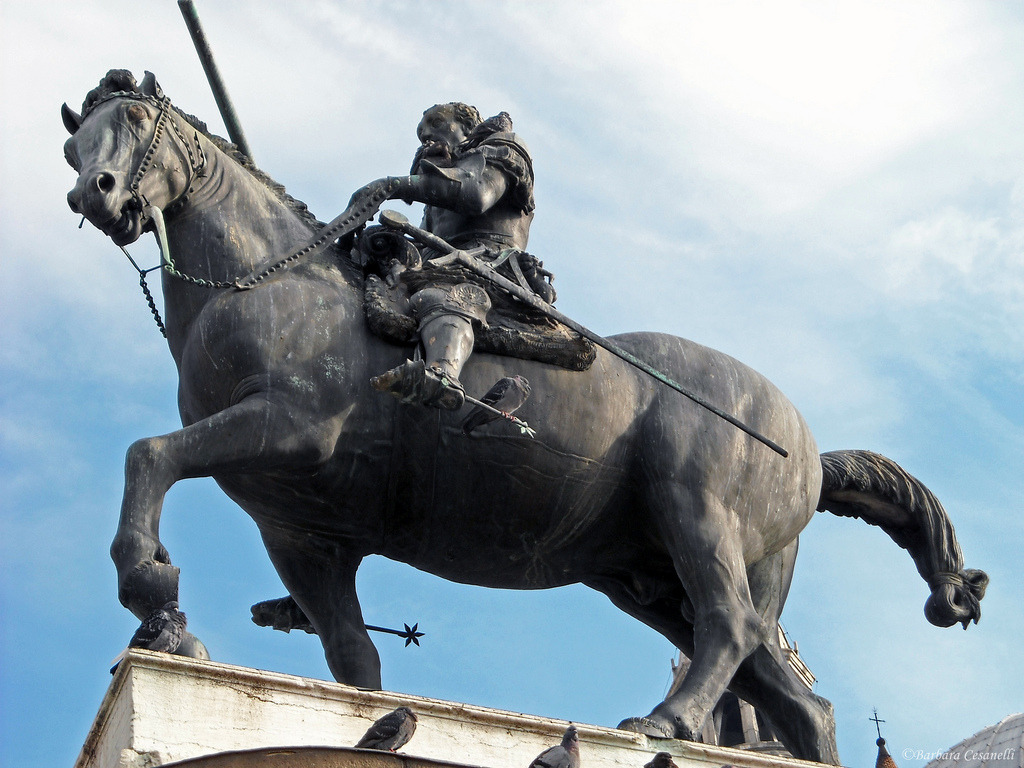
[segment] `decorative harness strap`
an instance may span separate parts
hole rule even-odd
[[[203,177],[207,160],[199,140],[198,131],[194,132],[191,144],[175,120],[169,119],[172,105],[168,96],[157,97],[130,91],[116,91],[89,105],[84,114],[88,114],[101,104],[116,98],[127,98],[148,103],[156,107],[159,112],[150,143],[135,172],[129,185],[133,200],[139,211],[151,206],[141,192],[141,182],[152,167],[153,160],[165,134],[166,124],[170,122],[171,127],[187,154],[191,173],[188,190],[174,203],[184,202],[196,179]]]
[[[288,267],[303,258],[317,254],[334,241],[354,231],[371,219],[379,207],[397,187],[397,179],[389,178],[356,206],[347,210],[323,228],[309,241],[280,260],[257,268],[245,276],[231,281],[212,281],[187,275],[177,270],[168,249],[162,219],[155,206],[151,206],[140,191],[141,182],[152,166],[152,161],[164,135],[171,107],[170,99],[165,96],[157,101],[160,111],[150,144],[130,184],[130,190],[139,207],[152,215],[160,243],[166,271],[174,277],[200,286],[218,289],[232,288],[239,291],[249,290],[278,270]],[[196,145],[199,158],[198,163],[189,143],[182,134],[175,120],[170,119],[170,125],[187,151],[192,172],[188,190],[170,205],[177,206],[185,201],[195,179],[200,178],[207,162],[196,133]]]
[[[359,229],[375,215],[380,206],[398,186],[397,181],[389,177],[373,194],[368,196],[358,205],[350,208],[323,228],[308,242],[273,264],[258,268],[244,277],[231,281],[213,281],[188,275],[177,270],[169,251],[162,212],[154,206],[148,206],[144,209],[154,222],[161,251],[162,267],[167,273],[185,282],[212,289],[233,289],[237,291],[249,290],[274,273],[294,264],[301,258],[317,254],[339,238]],[[141,269],[124,247],[120,247],[140,276],[140,284],[156,323],[162,335],[166,338],[166,331],[144,276],[150,271]]]

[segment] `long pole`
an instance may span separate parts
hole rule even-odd
[[[216,64],[208,41],[201,25],[193,0],[178,0],[178,4],[207,78],[230,139],[245,155],[252,159],[252,154],[231,101]]]
[[[731,415],[686,389],[669,377],[615,344],[563,314],[531,292],[504,277],[469,253],[455,248],[442,239],[411,224],[405,216],[395,211],[382,211],[379,216],[381,224],[398,230],[447,255],[431,260],[431,264],[438,265],[455,261],[497,285],[530,306],[560,322],[635,367],[643,371],[744,432],[785,458],[789,454],[784,448]]]

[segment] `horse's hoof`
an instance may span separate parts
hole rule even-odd
[[[315,629],[300,607],[295,602],[290,595],[286,597],[259,602],[251,607],[252,621],[259,626],[270,627],[287,633],[294,629],[299,629],[311,634],[317,634]]]
[[[616,727],[619,729],[639,733],[649,737],[660,738],[676,738],[674,730],[667,726],[657,722],[649,717],[633,717],[624,720]]]
[[[179,569],[173,565],[149,560],[137,564],[120,579],[119,588],[119,598],[121,603],[140,619],[145,618],[154,610],[170,601],[178,599],[178,589]]]

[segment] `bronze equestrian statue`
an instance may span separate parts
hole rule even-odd
[[[172,106],[150,74],[137,86],[128,72],[114,70],[86,100],[81,116],[64,106],[67,159],[80,176],[68,197],[71,207],[122,246],[155,228],[163,244],[167,342],[179,372],[182,430],[136,441],[128,450],[123,507],[112,549],[122,603],[140,618],[177,597],[178,572],[158,537],[161,506],[168,488],[183,478],[210,476],[257,522],[270,557],[292,598],[317,631],[336,680],[367,688],[380,687],[379,657],[368,636],[355,592],[355,572],[363,557],[377,553],[455,581],[499,588],[546,588],[581,582],[606,594],[615,605],[661,633],[693,660],[680,688],[646,715],[621,725],[657,737],[693,738],[727,686],[767,714],[789,751],[801,758],[838,764],[831,705],[798,681],[781,655],[775,631],[792,575],[798,535],[819,509],[877,524],[910,553],[931,591],[924,612],[939,627],[978,620],[987,576],[966,568],[950,522],[937,498],[891,460],[862,450],[819,454],[809,428],[794,407],[767,379],[727,355],[681,338],[647,332],[619,335],[614,342],[788,448],[787,459],[602,349],[585,372],[525,359],[514,363],[532,384],[533,395],[519,412],[542,428],[533,440],[495,422],[463,436],[459,411],[405,406],[372,390],[369,379],[410,359],[413,345],[383,341],[368,330],[364,307],[365,272],[352,261],[349,234],[336,247],[332,236],[366,221],[367,208],[351,209],[326,229],[224,141]],[[477,351],[458,376],[467,391],[483,391],[506,372],[506,359]]]

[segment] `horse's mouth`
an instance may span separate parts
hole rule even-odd
[[[120,214],[111,219],[107,222],[97,227],[112,239],[117,246],[124,246],[133,243],[142,235],[144,223],[142,214],[137,208],[126,206],[121,210]]]

